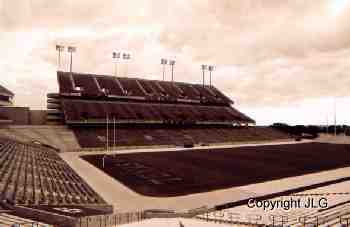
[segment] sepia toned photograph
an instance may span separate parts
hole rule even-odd
[[[266,227],[350,227],[350,0],[103,0],[0,0],[0,227]]]

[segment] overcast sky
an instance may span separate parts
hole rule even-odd
[[[339,123],[350,123],[350,0],[344,0],[190,0],[122,0],[62,0],[58,1],[38,0],[0,0],[0,83],[16,93],[16,104],[28,106],[37,109],[45,108],[46,92],[57,92],[56,72],[57,68],[57,54],[54,44],[73,45],[78,47],[73,59],[73,71],[106,74],[113,74],[113,64],[111,56],[113,51],[130,51],[132,60],[119,64],[118,71],[119,76],[128,76],[156,79],[161,79],[160,57],[176,59],[175,80],[197,83],[201,81],[200,65],[204,63],[217,65],[213,77],[214,85],[222,90],[235,101],[237,108],[257,120],[257,124],[268,124],[279,121],[295,124],[320,123],[333,122],[334,99],[336,100],[337,118]],[[61,69],[68,70],[68,56],[65,52],[62,57],[63,65]],[[168,69],[167,74],[168,79],[170,74]]]

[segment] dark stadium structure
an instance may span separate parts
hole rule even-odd
[[[213,86],[204,86],[200,85],[175,82],[161,81],[156,81],[132,78],[119,78],[111,76],[107,76],[62,72],[58,72],[59,94],[63,111],[64,121],[68,124],[92,124],[105,123],[108,115],[111,118],[116,118],[118,124],[131,124],[135,123],[152,124],[156,123],[175,124],[218,124],[226,125],[234,123],[241,124],[256,123],[252,119],[230,106],[233,102],[227,97]]]
[[[12,101],[14,97],[14,94],[10,91],[4,87],[0,85],[0,109],[5,106],[10,106],[12,105]],[[4,124],[11,123],[11,120],[5,115],[1,113],[3,111],[0,111],[0,124]]]
[[[213,191],[235,187],[255,185],[261,183],[341,168],[350,167],[350,145],[305,142],[300,144],[291,144],[291,134],[273,127],[255,126],[255,121],[234,107],[234,102],[215,87],[207,85],[143,79],[58,71],[57,76],[59,92],[47,94],[47,110],[32,110],[28,107],[12,106],[13,93],[0,86],[0,162],[0,226],[5,223],[16,223],[11,226],[34,226],[43,227],[49,224],[53,226],[68,227],[117,226],[149,218],[159,217],[160,212],[166,215],[195,215],[191,207],[179,207],[169,204],[153,203],[153,199],[163,200],[162,196],[174,201],[191,199],[193,194],[204,193],[195,199],[193,206],[203,207],[202,199]],[[275,192],[264,196],[283,196],[289,193],[302,191],[309,187],[316,187],[318,183],[310,185],[303,185],[295,187],[271,190]],[[207,202],[218,207],[240,203],[246,199],[238,197],[234,202],[230,198],[222,205],[211,197]],[[147,197],[154,197],[148,206],[140,206],[137,199],[142,200]],[[349,177],[332,179],[322,183],[332,184],[339,182],[348,181]],[[250,145],[260,141],[275,142],[281,145]],[[234,142],[248,142],[242,147],[231,147]],[[123,194],[124,187],[120,189],[120,183],[134,192]],[[154,150],[131,150],[145,145]],[[175,146],[187,147],[202,146],[191,149],[169,148]],[[106,192],[103,183],[110,186]],[[213,210],[204,203],[209,210]]]
[[[0,85],[0,106],[12,105],[12,100],[14,96],[14,95],[11,91]]]
[[[116,129],[116,145],[128,147],[137,145],[142,146],[146,146],[167,145],[172,144],[180,146],[187,142],[188,143],[203,145],[214,143],[223,143],[234,140],[242,142],[248,142],[258,140],[265,141],[277,139],[286,139],[291,138],[286,134],[267,127],[237,127],[233,128],[232,126],[189,126],[185,127],[181,126],[163,127],[159,125],[148,125],[148,127],[135,125],[133,127],[119,126],[117,131]],[[101,127],[80,127],[75,129],[77,139],[85,148],[102,147],[106,144],[106,129]],[[113,145],[113,131],[110,136],[111,146]]]
[[[95,215],[108,214],[113,212],[113,208],[109,205],[95,192],[85,182],[57,153],[57,151],[43,146],[32,144],[23,143],[13,140],[5,138],[0,138],[0,209],[12,214],[59,226],[74,226],[76,221],[74,218]]]
[[[62,157],[60,152],[87,151],[91,148],[109,150],[107,145],[120,147],[151,146],[165,145],[190,147],[194,145],[202,145],[262,140],[290,139],[289,135],[269,127],[249,126],[255,124],[254,120],[242,113],[232,106],[234,102],[213,86],[186,83],[129,78],[57,71],[59,93],[47,93],[47,110],[34,111],[26,107],[12,106],[13,93],[0,86],[0,121],[2,121],[0,139],[0,214],[24,218],[61,227],[81,226],[82,221],[89,225],[94,217],[109,217],[113,212],[113,206],[109,204],[99,195],[69,165]],[[132,177],[130,172],[139,173],[146,171],[144,177],[152,178],[155,183],[169,181],[172,188],[177,181],[178,167],[174,168],[174,173],[165,173],[159,168],[159,172],[165,179],[158,177],[158,160],[146,165],[120,155],[120,170],[125,174],[123,179],[115,178],[138,192],[158,196],[187,194],[193,192],[212,190],[228,186],[228,184],[208,185],[199,184],[193,188],[193,184],[184,185],[189,191],[182,191],[182,181],[178,182],[180,191],[166,191],[170,188],[164,183],[164,188],[144,192],[129,183],[140,176]],[[115,159],[106,158],[106,170],[114,169]],[[120,223],[127,223],[131,221],[129,216],[120,219],[118,214],[112,218]],[[84,159],[98,166],[93,160],[100,160],[100,156],[93,156]],[[146,179],[145,191],[149,186]],[[178,155],[185,153],[179,150]],[[164,154],[161,152],[154,157]]]
[[[196,193],[260,183],[279,179],[346,167],[350,167],[350,145],[319,143],[301,143],[303,144],[269,145],[254,147],[221,148],[160,152],[146,152],[111,155],[87,155],[82,157],[87,161],[142,195],[164,197],[186,195]],[[105,167],[102,166],[102,158],[104,158]]]
[[[117,128],[116,133],[110,125],[108,139],[111,141],[115,138],[113,145],[120,146],[169,145],[219,143],[232,142],[236,136],[246,131],[236,131],[241,127],[255,124],[255,121],[233,107],[233,102],[214,86],[165,81],[150,80],[134,78],[124,78],[112,76],[75,73],[58,71],[57,76],[59,87],[59,94],[48,94],[48,118],[68,125],[73,129],[81,147],[93,148],[105,146],[107,140],[106,135],[106,122]],[[274,138],[288,138],[286,134],[277,132],[271,129]],[[263,135],[264,129],[261,133],[258,127],[254,130],[245,130],[254,135]]]

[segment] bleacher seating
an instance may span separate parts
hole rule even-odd
[[[142,97],[146,95],[143,91],[139,84],[138,83],[136,79],[129,78],[125,78],[123,79],[119,79],[121,85],[122,85],[124,92],[126,96],[133,96]]]
[[[79,94],[84,97],[95,98],[99,98],[103,92],[105,97],[113,98],[118,98],[122,97],[131,99],[134,98],[148,100],[150,101],[155,100],[167,102],[171,101],[182,102],[199,102],[219,105],[229,105],[233,103],[229,98],[222,94],[219,90],[212,86],[204,85],[206,86],[187,84],[188,83],[148,80],[133,78],[124,78],[102,75],[97,75],[63,72],[57,72],[60,90],[60,94],[64,96],[72,96]]]
[[[69,74],[59,74],[61,75],[57,77],[58,79],[60,94],[64,94],[69,95],[76,93],[77,93],[80,92],[75,89],[75,85],[73,83],[73,79],[71,75]]]
[[[102,209],[109,209],[109,205],[95,192],[87,185],[83,179],[76,174],[74,170],[70,168],[68,164],[62,160],[55,150],[37,145],[22,143],[10,139],[0,138],[0,203],[4,206],[11,206],[14,210],[18,206],[23,206],[35,209],[35,208],[46,209],[43,207],[51,207],[72,206],[84,208],[85,207],[99,207]]]
[[[97,80],[100,85],[101,89],[104,89],[106,95],[108,96],[112,95],[113,96],[122,96],[124,95],[124,91],[122,89],[119,85],[116,78],[108,77],[98,77]]]
[[[89,120],[93,123],[106,121],[107,116],[117,118],[118,121],[126,121],[124,120],[134,121],[155,122],[187,122],[198,123],[202,122],[221,123],[225,122],[229,124],[243,122],[248,122],[252,121],[251,119],[231,107],[221,106],[207,106],[197,105],[175,104],[163,104],[161,105],[153,103],[121,102],[92,101],[64,99],[62,102],[67,123],[89,123]]]
[[[84,75],[78,74],[73,77],[75,86],[81,88],[80,92],[81,90],[82,95],[90,97],[98,97],[103,94],[102,93],[102,92],[97,81],[95,77],[91,75]]]
[[[275,136],[266,136],[255,133],[251,134],[255,129],[247,129],[247,133],[239,135],[242,131],[231,126],[241,126],[255,123],[255,121],[231,106],[234,102],[213,86],[189,83],[116,77],[112,76],[65,72],[58,71],[57,73],[60,90],[59,99],[63,117],[62,121],[73,128],[81,147],[101,147],[105,143],[102,139],[104,135],[104,127],[108,119],[109,125],[116,124],[120,130],[122,136],[118,139],[118,145],[127,146],[160,145],[166,145],[181,144],[189,141],[200,144],[217,143],[252,140],[259,140],[268,138],[279,139],[285,139],[287,135],[279,133]],[[133,127],[141,124],[143,128]]]
[[[230,106],[233,102],[213,86],[204,86],[197,84],[192,84],[176,82],[148,80],[133,78],[119,78],[111,76],[96,75],[76,73],[61,72],[57,72],[60,91],[59,97],[61,101],[60,108],[62,108],[64,117],[64,122],[70,124],[89,123],[96,124],[106,122],[106,117],[116,117],[119,123],[130,123],[141,122],[146,123],[199,124],[203,123],[208,124],[240,124],[255,123],[252,119]]]
[[[149,126],[134,126],[130,127],[124,126],[117,126],[114,134],[113,125],[111,125],[109,129],[109,146],[114,146],[114,140],[116,146],[142,146],[165,145],[184,145],[185,142],[191,142],[194,144],[199,144],[237,142],[258,141],[271,140],[288,139],[288,135],[268,127],[250,127],[246,128],[242,127],[222,126],[211,126],[173,127]],[[91,148],[106,147],[106,127],[73,127],[74,132],[81,147],[86,148]]]

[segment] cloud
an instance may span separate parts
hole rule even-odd
[[[216,70],[213,75],[214,84],[239,104],[257,107],[276,107],[293,102],[300,102],[306,98],[317,99],[333,96],[347,97],[350,82],[348,78],[350,53],[350,9],[347,3],[335,14],[332,10],[333,0],[308,1],[300,0],[250,0],[242,1],[222,0],[218,1],[204,0],[180,1],[146,0],[113,1],[77,0],[46,1],[42,0],[0,0],[0,43],[1,53],[0,72],[6,79],[0,82],[7,86],[17,94],[18,105],[27,104],[37,108],[45,106],[45,93],[58,91],[55,72],[57,68],[57,54],[53,46],[58,43],[77,46],[78,50],[74,55],[74,71],[107,74],[113,73],[114,67],[110,53],[115,50],[128,51],[132,53],[132,60],[128,63],[120,63],[118,68],[119,76],[129,75],[154,79],[161,78],[162,71],[158,60],[163,57],[176,59],[175,72],[176,80],[201,83],[200,64],[216,64]],[[62,68],[68,69],[68,54],[62,54]],[[24,90],[34,95],[43,99],[30,98]]]

